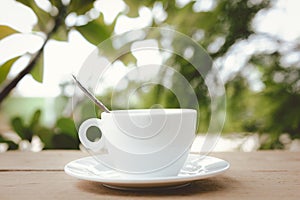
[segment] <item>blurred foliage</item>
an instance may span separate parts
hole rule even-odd
[[[2,39],[12,34],[17,33],[19,32],[17,31],[12,28],[8,26],[2,25],[0,25],[0,31],[1,29],[0,35],[0,39]]]
[[[42,111],[38,110],[33,113],[29,123],[27,125],[21,117],[15,117],[11,119],[11,125],[16,134],[19,136],[21,140],[25,140],[31,142],[33,137],[38,136],[44,144],[44,149],[79,149],[79,141],[76,128],[75,129],[74,123],[72,118],[68,118],[62,117],[57,120],[53,127],[49,127],[43,126],[40,122],[41,112]],[[5,141],[4,138],[2,142],[8,142],[9,145],[9,149],[14,149],[18,148],[18,144],[11,141]],[[1,143],[1,137],[0,140]]]
[[[292,45],[278,38],[266,36],[269,40],[279,45],[275,52],[253,52],[244,66],[226,82],[227,102],[227,117],[224,132],[252,132],[267,133],[271,136],[263,143],[261,149],[283,148],[279,138],[282,133],[288,133],[292,139],[300,138],[300,75],[299,56],[297,61],[291,64],[283,64],[282,60],[287,54],[300,51],[299,39]],[[154,14],[153,27],[170,27],[191,37],[206,49],[210,49],[212,44],[219,40],[219,48],[209,51],[211,57],[216,60],[227,56],[237,43],[244,41],[248,41],[251,36],[261,34],[254,31],[252,24],[253,18],[260,11],[269,9],[273,3],[268,0],[257,1],[243,0],[215,0],[211,10],[197,11],[197,2],[191,1],[183,6],[176,5],[175,1],[157,0],[140,1],[136,0],[124,0],[128,8],[118,16],[136,17],[140,15],[139,11],[142,6],[153,10],[160,7],[166,15],[166,19],[157,19]],[[94,0],[83,1],[77,0],[71,0],[69,4],[64,4],[59,0],[51,0],[51,12],[46,12],[37,5],[34,0],[16,0],[31,8],[38,18],[38,22],[32,31],[46,33],[45,45],[50,38],[61,41],[68,41],[68,32],[73,29],[79,31],[86,40],[95,45],[108,38],[114,33],[114,27],[118,18],[111,24],[105,24],[101,12],[97,18],[92,18],[89,13],[94,6]],[[39,124],[40,111],[37,111],[32,117],[32,121],[28,124],[24,123],[20,117],[13,118],[11,124],[17,134],[22,138],[30,141],[33,135],[38,135],[45,144],[45,148],[78,148],[78,138],[70,114],[59,118],[53,127],[49,128],[44,127]],[[190,82],[193,88],[197,91],[196,96],[200,99],[201,115],[200,121],[204,123],[199,126],[199,132],[205,132],[210,118],[209,105],[210,101],[204,81],[195,69],[189,67],[189,63],[182,59],[175,57],[172,61],[177,70]],[[178,102],[172,93],[160,86],[154,86],[145,94],[141,94],[139,103],[133,107],[148,107],[154,104],[160,104],[166,107],[178,107]],[[30,73],[36,81],[43,82],[43,46],[36,54],[32,55],[32,61],[23,75]],[[2,92],[2,98],[6,97],[5,88],[12,88],[16,85],[9,85],[15,80],[8,80],[7,76],[13,63],[23,55],[13,58],[0,66],[0,89],[4,88]],[[249,74],[243,72],[252,67],[259,71],[264,88],[260,91],[252,91],[248,79]],[[86,23],[69,25],[65,25],[65,18],[72,13],[79,17],[85,17]],[[15,33],[15,29],[5,26],[0,26],[0,39]],[[124,55],[120,60],[127,64],[135,61],[133,57]],[[109,106],[111,91],[107,91],[106,95],[100,97]],[[0,137],[0,142],[7,142],[11,149],[17,148],[15,144]],[[280,49],[289,45],[293,47],[285,51]],[[177,81],[173,81],[175,88]],[[18,77],[17,82],[22,78]]]
[[[14,150],[18,149],[18,144],[17,144],[13,141],[5,138],[0,135],[0,144],[3,143],[8,145],[8,150]]]

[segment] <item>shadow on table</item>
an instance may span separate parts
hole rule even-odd
[[[150,190],[128,191],[112,189],[106,187],[101,184],[95,182],[83,181],[79,181],[77,185],[78,188],[83,191],[96,194],[115,196],[168,196],[172,195],[181,196],[190,196],[202,194],[206,193],[222,191],[226,190],[229,191],[233,188],[239,183],[237,180],[224,176],[217,177],[208,179],[200,180],[189,185],[181,188],[173,189],[166,189],[166,188],[154,190]]]

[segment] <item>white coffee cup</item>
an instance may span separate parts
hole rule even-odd
[[[186,160],[195,136],[197,118],[197,114],[196,110],[188,109],[136,109],[132,110],[118,110],[108,113],[102,112],[101,119],[95,118],[88,119],[81,124],[79,128],[79,138],[82,144],[87,148],[95,152],[97,159],[102,158],[98,156],[97,152],[107,152],[110,161],[106,160],[104,164],[129,176],[153,177],[162,176],[172,176],[177,175]],[[102,133],[101,138],[97,141],[90,141],[87,137],[87,129],[93,126],[98,127]]]

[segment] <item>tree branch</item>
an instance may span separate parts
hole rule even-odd
[[[57,30],[61,24],[63,19],[61,15],[60,14],[55,18],[55,22],[54,26],[51,31],[50,30],[42,46],[38,52],[36,53],[31,61],[28,65],[28,66],[23,69],[9,84],[4,87],[0,94],[0,106],[2,102],[16,86],[23,77],[29,73],[30,73],[33,68],[34,68],[37,61],[43,53],[45,45],[46,45],[50,38]]]

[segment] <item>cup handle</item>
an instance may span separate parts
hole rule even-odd
[[[87,148],[91,150],[96,151],[105,150],[105,138],[102,130],[101,129],[102,125],[102,123],[100,119],[96,118],[91,118],[86,120],[80,125],[78,133],[79,133],[79,139],[82,144]],[[102,133],[101,138],[97,141],[94,142],[89,140],[86,135],[88,128],[92,127],[93,126],[94,126],[100,129],[101,131]]]

